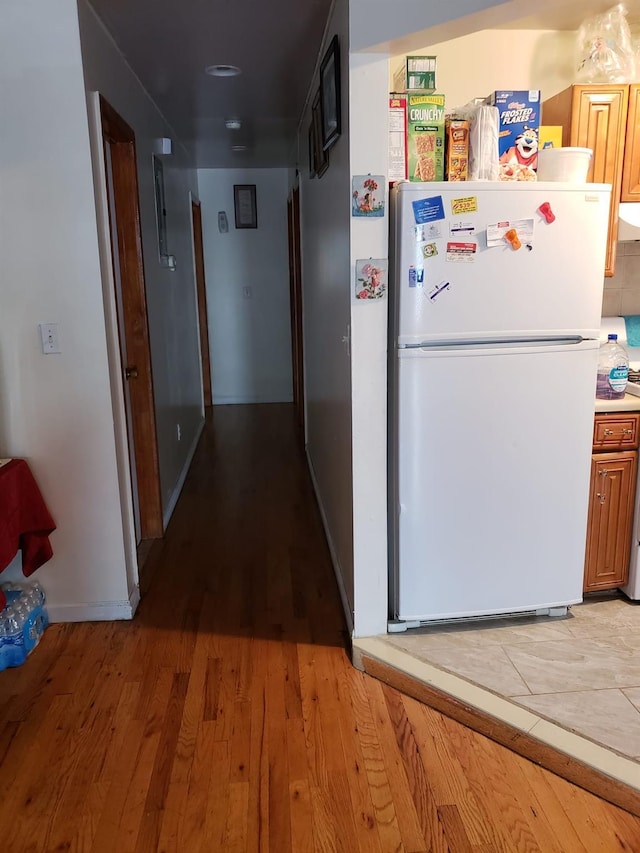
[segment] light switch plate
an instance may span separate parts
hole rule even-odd
[[[61,351],[58,334],[58,324],[55,323],[39,324],[42,349],[43,354],[51,354],[60,353]]]

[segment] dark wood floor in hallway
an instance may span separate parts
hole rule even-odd
[[[640,821],[351,667],[339,597],[302,450],[296,440],[294,408],[285,405],[217,407],[207,425],[164,542],[151,550],[145,570],[142,602],[133,622],[53,625],[24,667],[0,673],[0,848],[7,853],[51,851],[215,853],[219,851],[387,853],[523,851],[549,853],[640,851]]]

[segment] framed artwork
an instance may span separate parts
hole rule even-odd
[[[385,210],[385,194],[386,178],[381,175],[357,175],[352,177],[352,217],[383,217]]]
[[[309,178],[314,178],[316,174],[315,161],[314,127],[313,119],[310,123],[308,131],[308,140],[309,172]]]
[[[387,285],[388,263],[387,259],[370,259],[356,260],[356,270],[354,296],[357,301],[369,301],[387,298]]]
[[[340,63],[339,43],[337,34],[332,40],[322,60],[320,68],[320,84],[322,147],[325,151],[330,149],[337,140],[341,133]]]
[[[236,229],[242,229],[246,228],[257,229],[257,214],[256,191],[256,185],[234,185],[234,199],[235,225]]]
[[[163,164],[159,157],[153,155],[153,168],[155,200],[157,228],[158,248],[159,256],[162,261],[168,254],[167,241],[167,221],[165,199],[165,192],[163,170]]]
[[[326,171],[329,165],[329,157],[328,150],[323,149],[322,142],[321,108],[320,103],[320,92],[318,91],[314,99],[312,106],[312,123],[313,133],[315,174],[319,179]]]

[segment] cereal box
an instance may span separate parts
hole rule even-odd
[[[560,125],[541,125],[539,128],[538,150],[550,147],[562,147],[562,143],[563,127]]]
[[[388,138],[389,142],[388,151],[389,159],[388,178],[389,182],[407,180],[407,96],[403,94],[391,94],[389,98]]]
[[[468,177],[469,133],[469,121],[446,118],[445,123],[445,179],[449,181],[466,181]]]
[[[536,180],[538,142],[538,133],[540,121],[540,90],[528,90],[512,91],[500,90],[491,94],[487,100],[489,104],[497,107],[499,111],[499,144],[500,180]]]
[[[394,88],[396,92],[434,91],[436,87],[436,56],[423,56],[416,55],[407,57],[394,76]]]
[[[408,94],[407,99],[408,148],[408,175],[410,181],[442,181],[444,177],[444,132],[445,128],[444,107],[445,101],[443,94]]]

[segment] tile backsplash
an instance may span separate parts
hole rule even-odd
[[[615,276],[604,279],[604,287],[602,316],[620,316],[640,314],[640,240],[631,242],[618,242],[617,247],[617,259]]]

